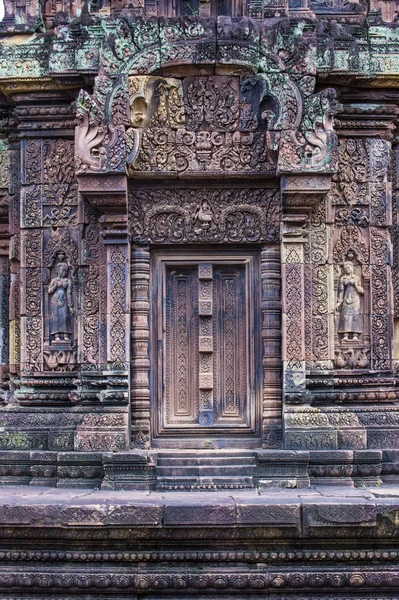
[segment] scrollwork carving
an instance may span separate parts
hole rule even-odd
[[[340,230],[338,238],[334,246],[333,256],[335,264],[343,263],[349,252],[352,251],[361,263],[366,265],[369,264],[369,251],[367,246],[358,227],[352,225],[348,225]]]
[[[186,78],[184,82],[185,86],[185,112],[187,129],[194,131],[202,130],[209,127],[210,130],[231,132],[237,129],[239,116],[239,101],[238,79],[229,77],[198,77],[194,78]]]
[[[63,229],[59,229],[54,232],[50,238],[45,248],[43,259],[44,265],[49,268],[52,267],[57,256],[62,255],[66,255],[68,258],[68,263],[74,268],[76,268],[78,255],[77,248],[71,238],[70,231],[65,228]]]
[[[371,286],[372,284],[372,316],[371,320],[372,324],[371,330],[372,336],[372,356],[374,368],[383,369],[390,367],[390,335],[389,312],[389,291],[387,267],[388,251],[388,239],[386,231],[375,228],[371,228],[370,232],[372,260],[373,264]]]
[[[162,190],[132,189],[130,193],[130,225],[134,243],[185,243],[205,242],[220,243],[277,241],[279,233],[279,226],[281,210],[279,194],[274,190],[245,189],[225,190],[187,190],[169,189],[166,193]]]

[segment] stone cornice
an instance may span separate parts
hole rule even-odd
[[[273,23],[256,21],[246,18],[232,20],[227,17],[220,17],[216,20],[193,17],[145,20],[134,18],[126,11],[119,17],[96,17],[93,24],[74,23],[61,27],[56,34],[38,33],[30,35],[12,34],[3,39],[0,66],[0,87],[7,95],[26,90],[64,89],[86,86],[99,70],[112,77],[120,73],[137,74],[154,72],[162,68],[172,69],[181,64],[206,64],[240,66],[243,71],[303,73],[316,74],[320,78],[329,82],[354,82],[358,85],[369,87],[398,87],[399,52],[398,48],[399,36],[397,26],[385,26],[355,29],[352,25],[342,25],[339,30],[323,22],[278,19]]]

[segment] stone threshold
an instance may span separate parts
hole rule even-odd
[[[4,486],[0,488],[0,527],[39,528],[112,527],[116,526],[153,528],[163,530],[188,527],[193,528],[269,527],[276,530],[289,528],[291,537],[308,537],[337,538],[343,530],[346,537],[358,537],[360,527],[367,536],[381,534],[385,536],[399,536],[399,486],[385,485],[371,488],[353,488],[334,486],[317,486],[306,489],[255,489],[230,492],[226,491],[215,491],[199,492],[119,490],[70,489],[39,486]]]
[[[126,490],[65,489],[40,486],[0,486],[0,599],[5,600],[58,600],[62,598],[85,600],[208,600],[356,600],[397,599],[399,590],[399,486],[384,485],[378,488],[353,488],[334,486],[317,486],[305,489],[256,489],[227,492],[169,492]]]

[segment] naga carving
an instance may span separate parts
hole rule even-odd
[[[130,128],[129,100],[126,77],[121,76],[115,79],[99,76],[96,80],[95,90],[92,97],[83,89],[79,95],[77,103],[77,113],[78,125],[75,138],[77,173],[95,173],[124,172],[127,157],[133,160],[138,149],[138,134]]]

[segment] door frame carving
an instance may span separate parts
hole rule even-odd
[[[260,446],[261,426],[262,382],[261,317],[261,289],[260,252],[258,247],[241,249],[226,246],[222,247],[185,247],[157,248],[152,251],[150,274],[151,304],[150,328],[151,336],[151,377],[150,384],[152,403],[151,411],[152,421],[152,445],[164,447],[204,447],[205,441],[211,441],[213,446],[221,442],[223,446],[256,447]],[[246,293],[248,332],[247,350],[248,354],[247,403],[249,423],[247,427],[237,426],[230,428],[214,425],[210,427],[174,428],[169,430],[165,424],[164,414],[166,398],[163,386],[163,376],[165,365],[163,352],[159,345],[159,336],[163,337],[163,325],[165,318],[165,289],[167,265],[193,265],[200,263],[234,265],[246,265]]]
[[[254,445],[258,447],[281,448],[282,406],[281,379],[282,366],[281,349],[281,294],[280,247],[277,243],[264,246],[246,246],[246,249],[259,250],[259,269],[261,281],[261,306],[259,312],[262,316],[261,331],[261,340],[262,348],[258,350],[262,361],[258,378],[263,389],[260,405],[261,438],[254,438]],[[140,448],[150,447],[154,443],[151,439],[152,407],[153,403],[152,392],[150,388],[150,374],[153,358],[150,352],[150,270],[150,247],[134,245],[132,249],[132,350],[131,373],[131,428],[132,446]],[[194,251],[201,252],[205,246],[195,246]]]

